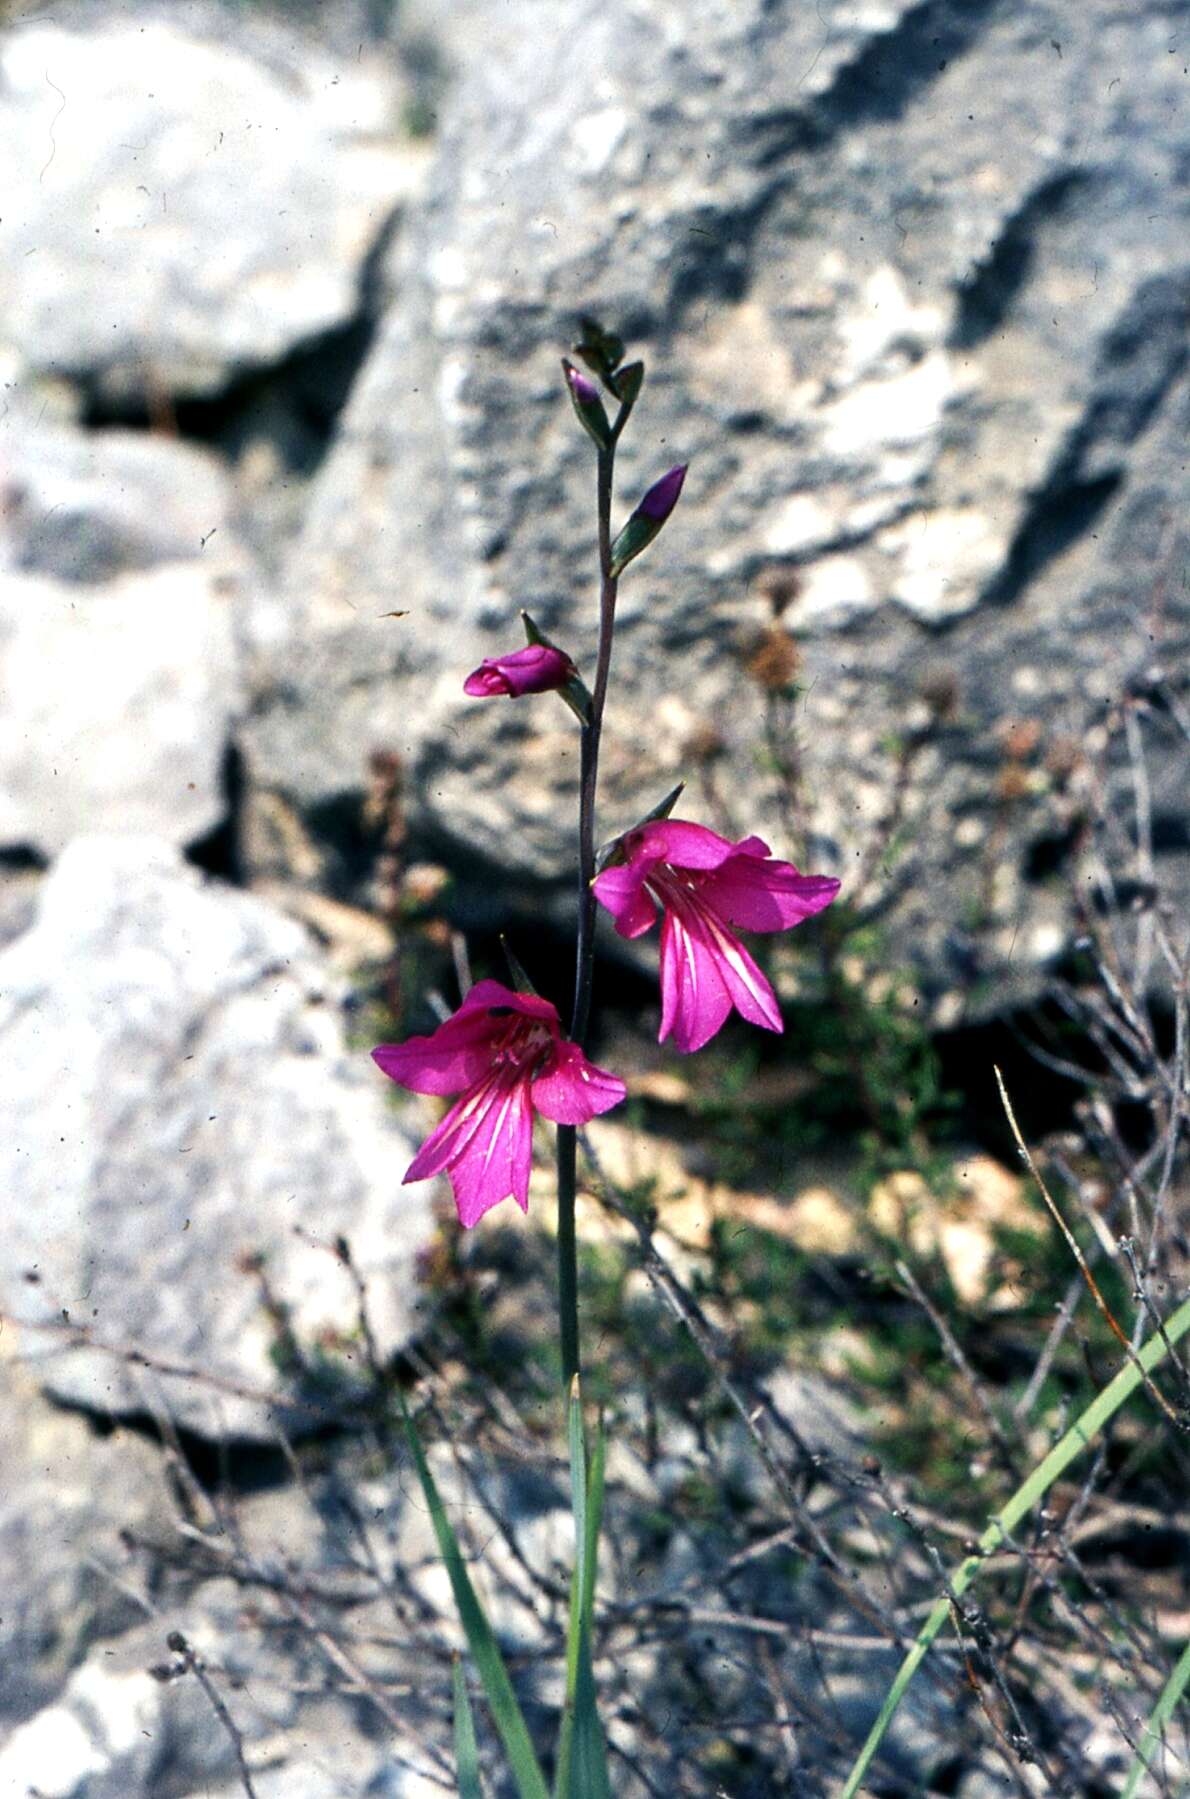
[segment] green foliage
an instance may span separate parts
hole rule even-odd
[[[524,1719],[493,1632],[477,1596],[408,1411],[402,1399],[402,1414],[407,1440],[430,1515],[442,1560],[446,1567],[462,1625],[521,1799],[549,1799],[548,1791]]]
[[[970,1555],[957,1567],[902,1664],[839,1798],[854,1799],[907,1689],[955,1604],[981,1572],[986,1558],[1013,1541],[1013,1533],[1064,1472],[1092,1443],[1141,1383],[1142,1375],[1160,1366],[1175,1343],[1190,1329],[1190,1303],[1187,1299],[1166,1322],[1162,1331],[1151,1336],[1135,1362],[1129,1360],[1033,1470],[980,1536],[977,1553]],[[1180,1674],[1180,1664],[1159,1703],[1159,1710]],[[1190,1678],[1190,1657],[1185,1673]]]

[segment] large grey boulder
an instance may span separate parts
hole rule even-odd
[[[447,110],[432,189],[396,251],[394,303],[319,479],[281,602],[254,615],[259,706],[248,736],[253,777],[318,818],[361,785],[369,747],[404,757],[414,820],[450,852],[547,884],[567,873],[577,758],[570,722],[554,701],[466,703],[459,684],[479,656],[515,644],[521,604],[590,666],[595,624],[591,453],[560,392],[558,360],[585,309],[621,329],[651,369],[621,460],[620,515],[671,461],[692,461],[679,514],[625,581],[605,754],[604,829],[627,823],[692,766],[692,744],[719,748],[716,782],[741,824],[788,845],[760,695],[741,668],[776,615],[803,655],[795,747],[810,816],[799,855],[846,878],[898,793],[899,843],[878,871],[890,957],[914,959],[933,996],[969,984],[983,1006],[1003,998],[1010,969],[1026,991],[1063,940],[1067,901],[1036,878],[1066,874],[1046,800],[1107,706],[1146,661],[1184,669],[1189,623],[1183,582],[1187,193],[1180,176],[1186,82],[1174,3],[1137,13],[1095,0],[1059,23],[1048,4],[769,4],[519,3],[495,11],[503,54],[476,57]],[[1161,870],[1185,871],[1186,782],[1157,845]],[[898,776],[899,748],[919,728],[929,738]]]
[[[10,1357],[0,1364],[0,1437],[4,1445],[4,1479],[0,1492],[0,1698],[0,1724],[7,1728],[50,1702],[73,1667],[90,1648],[118,1636],[143,1618],[119,1533],[128,1528],[161,1532],[170,1516],[167,1480],[161,1450],[145,1437],[125,1428],[99,1434],[87,1419],[49,1402],[38,1392],[33,1372]],[[0,1341],[11,1343],[11,1330]]]
[[[70,27],[42,18],[6,31],[0,43],[0,159],[5,169],[4,254],[0,271],[0,344],[28,377],[63,376],[109,407],[137,406],[168,417],[170,397],[209,394],[243,372],[278,361],[299,345],[346,324],[358,311],[361,265],[417,179],[420,163],[399,140],[401,89],[395,69],[371,58],[330,55],[297,33],[257,22],[234,33],[187,29],[185,12],[134,8],[101,17],[80,9]]]
[[[32,850],[51,857],[81,832],[100,830],[151,832],[183,846],[202,838],[222,822],[228,810],[224,765],[235,720],[243,705],[232,613],[239,577],[230,565],[194,560],[160,565],[95,584],[0,568],[0,848]]]
[[[0,1244],[0,1309],[18,1320],[21,1346],[52,1351],[38,1365],[51,1393],[103,1413],[145,1413],[164,1403],[179,1421],[208,1436],[269,1438],[279,1421],[309,1425],[352,1397],[362,1349],[354,1280],[333,1251],[336,1237],[345,1236],[367,1287],[371,1328],[380,1355],[406,1343],[418,1322],[417,1257],[430,1232],[430,1189],[399,1184],[412,1150],[363,1048],[348,1051],[337,1003],[341,997],[302,930],[258,899],[207,883],[160,840],[112,837],[77,840],[59,859],[42,887],[37,922],[0,956],[0,1034],[7,1073],[0,1108],[5,1225]],[[319,1377],[319,1411],[285,1403],[312,1377]],[[65,1327],[82,1327],[123,1354],[73,1342]]]
[[[231,487],[225,467],[212,452],[165,435],[121,430],[85,432],[63,421],[44,423],[30,402],[17,399],[0,427],[0,567],[82,583],[99,583],[118,574],[175,561],[218,559],[227,542]]]

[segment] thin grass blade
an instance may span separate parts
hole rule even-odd
[[[496,1640],[478,1599],[414,1427],[402,1397],[402,1415],[405,1432],[431,1518],[439,1548],[450,1579],[458,1614],[498,1732],[501,1737],[521,1799],[548,1799],[548,1789]]]

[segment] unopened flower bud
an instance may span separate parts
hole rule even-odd
[[[611,573],[614,578],[655,538],[673,510],[681,492],[688,465],[677,465],[650,487],[612,545],[611,556]]]
[[[569,393],[579,420],[599,448],[606,449],[611,441],[611,427],[596,383],[568,359],[563,359],[563,367]]]
[[[612,378],[612,387],[626,413],[630,412],[640,393],[645,371],[643,362],[637,361],[618,369]]]
[[[496,658],[486,658],[464,683],[464,692],[473,697],[509,696],[514,697],[562,689],[576,676],[575,667],[565,653],[551,645],[531,643],[524,648]]]

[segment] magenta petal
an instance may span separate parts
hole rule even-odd
[[[389,1078],[412,1091],[447,1096],[473,1086],[487,1075],[492,1064],[493,1040],[504,1033],[511,1012],[546,1022],[555,1037],[559,1035],[557,1009],[548,1001],[533,995],[520,994],[491,979],[474,984],[457,1011],[430,1035],[413,1037],[400,1044],[382,1045],[372,1051],[374,1061]]]
[[[486,1009],[471,1012],[460,1010],[428,1036],[416,1036],[400,1044],[379,1046],[372,1051],[373,1060],[390,1079],[412,1091],[443,1096],[457,1093],[482,1079],[491,1064],[491,1039],[500,1027]]]
[[[493,697],[511,694],[511,686],[507,678],[493,661],[486,660],[464,681],[464,693],[470,697]]]
[[[681,1053],[692,1053],[705,1045],[719,1031],[731,1011],[732,1000],[715,958],[697,929],[690,931],[686,919],[668,908],[664,914],[660,950],[662,1013],[658,1041],[664,1041],[672,1034],[675,1046]]]
[[[764,861],[740,854],[717,869],[707,873],[700,884],[700,893],[726,921],[742,929],[769,932],[792,928],[827,907],[839,893],[840,881],[830,877],[803,875],[789,863],[774,860]]]
[[[643,883],[653,860],[645,857],[638,857],[625,864],[617,864],[607,868],[592,882],[596,899],[614,916],[616,933],[625,938],[635,938],[649,930],[656,920],[656,908]]]
[[[698,929],[738,1012],[748,1021],[779,1034],[783,1033],[784,1025],[774,991],[769,981],[743,946],[710,911],[699,916],[693,928]]]
[[[446,1170],[450,1178],[460,1221],[466,1228],[475,1224],[489,1209],[511,1195],[525,1212],[527,1208],[532,1139],[532,1119],[528,1078],[512,1069],[501,1069],[456,1102],[416,1156],[403,1178],[407,1184]]]
[[[708,828],[693,822],[671,819],[663,819],[648,823],[630,834],[628,844],[634,861],[638,855],[646,855],[650,861],[664,861],[676,867],[692,869],[715,869],[737,853],[737,846]]]
[[[488,658],[464,682],[464,692],[473,697],[488,697],[501,694],[517,697],[555,690],[565,685],[576,673],[574,666],[566,654],[552,645],[534,643],[500,657]]]
[[[511,1011],[547,1023],[556,1035],[560,1029],[557,1010],[553,1003],[537,995],[518,992],[493,979],[484,979],[472,985],[460,1008],[452,1017],[458,1018],[465,1012],[481,1009],[490,1015],[493,1008],[498,1012]]]
[[[548,1070],[534,1081],[531,1090],[533,1104],[541,1115],[557,1124],[580,1125],[620,1104],[627,1094],[623,1080],[590,1063],[578,1045],[564,1040],[556,1046]]]

